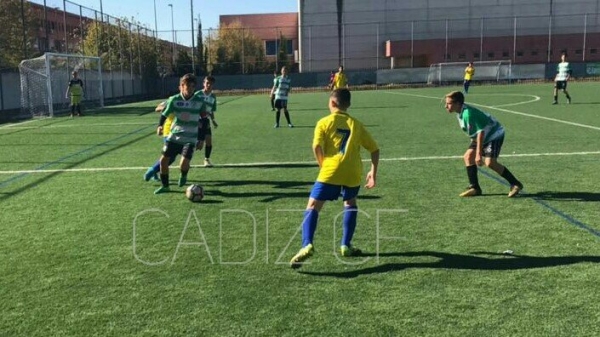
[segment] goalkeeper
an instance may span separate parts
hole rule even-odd
[[[68,87],[65,94],[66,98],[71,100],[71,113],[70,115],[72,118],[77,110],[77,116],[82,116],[81,109],[81,102],[83,98],[84,94],[84,84],[82,80],[78,78],[78,74],[77,71],[72,71],[72,78],[69,82]]]

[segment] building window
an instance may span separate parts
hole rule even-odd
[[[502,53],[502,57],[505,58],[509,57],[509,52],[507,51],[503,51]]]
[[[465,60],[466,58],[466,53],[459,53],[458,55],[458,59],[461,60]]]
[[[590,48],[590,54],[596,54],[597,53],[597,49],[596,48],[592,48],[591,50]]]
[[[480,58],[480,54],[478,53],[473,53],[473,58],[475,59],[479,59]]]
[[[578,55],[582,55],[583,51],[581,49],[577,49],[576,51],[575,49],[575,54]]]
[[[265,42],[265,51],[267,56],[275,56],[279,47],[279,42],[280,44],[281,40],[268,40],[266,41]],[[293,53],[293,45],[292,40],[286,40],[286,54],[288,55],[292,55]]]
[[[516,57],[522,57],[524,53],[522,52],[524,51],[517,51],[516,55],[518,56]]]
[[[495,53],[493,52],[488,52],[487,57],[490,59],[494,59],[495,55]]]
[[[532,50],[531,52],[531,56],[537,56],[538,55],[538,51],[536,50]]]

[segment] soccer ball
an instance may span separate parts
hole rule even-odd
[[[194,184],[189,186],[186,190],[186,196],[190,201],[194,202],[198,202],[202,200],[204,196],[204,192],[203,188],[199,185]]]

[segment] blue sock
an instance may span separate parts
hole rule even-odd
[[[157,173],[160,172],[160,159],[150,168],[154,171],[153,172]],[[173,163],[175,162],[176,158],[175,156],[169,158],[169,166]]]
[[[153,172],[157,173],[160,172],[160,160],[158,160],[151,168]]]
[[[302,247],[309,245],[307,244],[312,244],[317,225],[319,213],[314,209],[307,209],[304,213],[304,219],[302,225]]]
[[[341,245],[351,246],[351,241],[355,231],[357,221],[357,217],[358,211],[357,206],[347,206],[344,211],[343,222],[342,224],[343,230]]]

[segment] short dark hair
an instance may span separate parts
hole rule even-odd
[[[464,104],[465,99],[463,93],[459,91],[454,91],[449,93],[444,97],[452,99],[452,101],[460,104]]]
[[[331,93],[330,97],[336,102],[338,106],[341,110],[345,110],[349,108],[351,104],[351,94],[349,90],[345,88],[340,88],[342,89],[336,89]]]
[[[209,75],[205,77],[205,80],[209,82],[210,83],[214,84],[216,81],[215,77],[211,76],[213,75]]]
[[[191,73],[187,73],[180,78],[180,84],[194,84],[194,86],[197,82],[196,77],[195,75]]]

